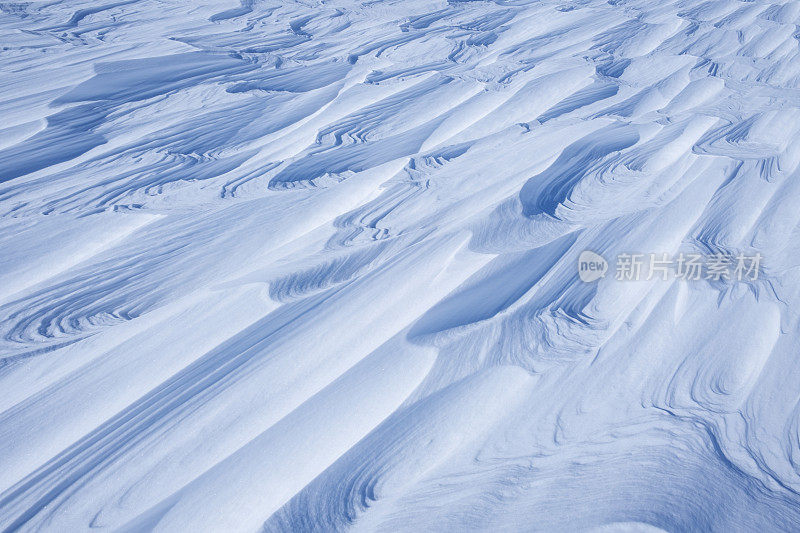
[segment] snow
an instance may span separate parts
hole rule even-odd
[[[800,0],[449,0],[211,0],[207,2],[56,0],[0,3],[0,531],[11,531],[788,531],[800,524],[800,107]],[[641,280],[617,280],[613,258],[633,253],[763,256],[757,279],[658,279],[647,264]],[[607,269],[587,283],[578,276],[578,257],[609,260]]]

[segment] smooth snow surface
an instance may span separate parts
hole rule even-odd
[[[800,526],[800,0],[449,0],[256,0],[201,2],[170,0],[41,0],[0,4],[0,531],[495,531],[788,531]],[[617,281],[611,273],[589,284],[578,279],[577,258],[586,249],[608,258],[622,252],[760,254],[765,259],[758,280]]]

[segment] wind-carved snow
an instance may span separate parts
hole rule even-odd
[[[76,1],[0,3],[0,244],[0,528],[9,531],[153,530],[160,531],[576,531],[786,531],[800,524],[800,363],[797,358],[800,302],[800,114],[799,1],[652,0],[295,2],[251,0],[206,3],[129,0],[104,3]],[[575,262],[584,249],[608,258],[631,251],[761,254],[762,275],[751,281],[579,281]]]

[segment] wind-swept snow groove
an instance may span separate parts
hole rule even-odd
[[[800,0],[636,0],[350,1],[214,0],[210,1],[0,2],[0,515],[1,531],[155,530],[160,531],[572,531],[577,530],[788,531],[800,525],[800,213]],[[611,272],[593,283],[581,282],[575,265],[584,249],[609,258],[632,252],[760,255],[758,279],[618,281]]]

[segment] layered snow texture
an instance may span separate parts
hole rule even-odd
[[[800,523],[800,208],[800,0],[733,0],[283,1],[57,0],[0,4],[0,531],[578,531],[795,531]],[[764,269],[757,281],[579,281],[575,260],[587,248],[610,258],[619,252],[761,253]]]

